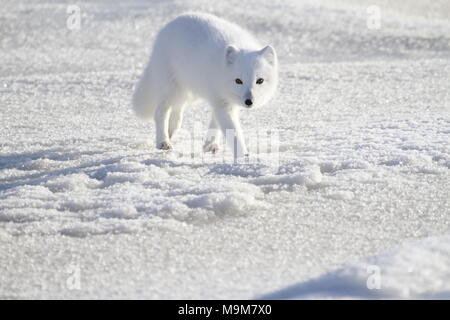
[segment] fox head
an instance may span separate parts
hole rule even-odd
[[[264,105],[274,94],[277,86],[278,78],[278,64],[276,52],[272,46],[268,46],[256,51],[241,50],[231,44],[226,48],[224,57],[226,72],[226,78],[227,98],[233,103],[248,108]]]

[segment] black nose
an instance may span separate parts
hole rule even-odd
[[[246,101],[245,99],[245,103],[247,106],[251,106],[253,104],[252,100],[248,99]]]

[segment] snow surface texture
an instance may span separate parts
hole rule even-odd
[[[373,299],[377,298],[390,299],[408,298],[423,299],[450,299],[450,286],[449,282],[450,276],[450,236],[436,238],[430,238],[405,245],[401,248],[370,258],[365,261],[351,265],[309,281],[298,284],[262,297],[264,299],[349,299],[360,298]]]
[[[262,297],[289,298],[334,297],[338,298],[447,297],[450,289],[449,232],[450,214],[450,11],[447,1],[397,1],[344,2],[290,1],[131,1],[122,3],[103,1],[77,2],[81,10],[81,29],[69,30],[66,25],[70,1],[3,1],[0,16],[0,298],[243,298]],[[277,129],[280,137],[279,154],[262,155],[264,162],[247,164],[215,163],[213,157],[201,153],[201,141],[191,148],[191,128],[207,125],[210,112],[204,102],[187,109],[183,130],[174,140],[175,153],[156,151],[153,145],[154,126],[136,119],[130,108],[131,91],[147,60],[155,33],[165,23],[182,12],[196,10],[211,12],[242,25],[276,48],[280,59],[280,87],[276,98],[264,108],[242,112],[243,130],[253,127]],[[364,290],[367,264],[380,265],[381,290]],[[381,29],[373,30],[366,27],[367,5],[376,3],[381,7]],[[408,239],[432,237],[390,252]]]

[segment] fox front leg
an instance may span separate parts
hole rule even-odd
[[[173,149],[172,145],[170,142],[169,134],[168,132],[169,126],[170,108],[166,104],[162,104],[157,107],[155,114],[156,138],[156,148],[163,150],[168,150]]]
[[[238,109],[235,107],[227,105],[219,105],[215,107],[214,114],[216,120],[227,142],[227,144],[231,149],[233,153],[235,158],[242,157],[248,155],[248,152],[245,143],[242,131],[239,120],[239,116]]]

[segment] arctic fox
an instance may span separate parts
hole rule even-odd
[[[137,115],[147,119],[154,117],[156,128],[156,147],[165,150],[172,149],[171,140],[176,130],[180,128],[185,104],[199,97],[207,100],[213,109],[209,133],[203,148],[205,152],[217,152],[220,133],[226,135],[228,144],[233,146],[234,155],[240,156],[248,154],[239,121],[239,111],[241,107],[250,108],[262,105],[268,101],[276,90],[278,78],[277,56],[273,46],[261,46],[253,36],[241,27],[210,14],[198,13],[188,13],[177,17],[162,28],[157,36],[151,56],[142,76],[136,87],[133,97],[133,106]],[[228,132],[233,132],[231,140]]]

